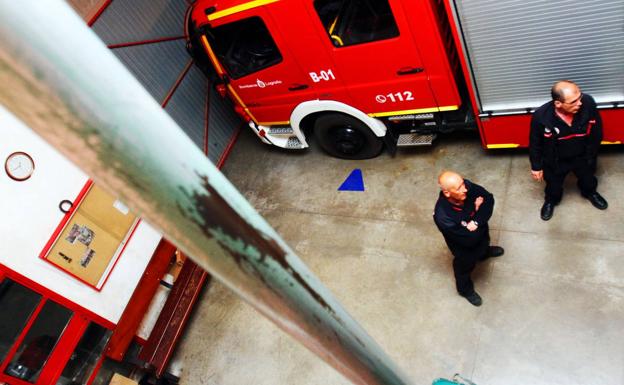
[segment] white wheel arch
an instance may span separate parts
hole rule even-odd
[[[341,102],[329,100],[313,100],[301,103],[292,111],[290,118],[290,124],[295,132],[301,132],[300,124],[303,119],[311,114],[321,112],[339,112],[353,117],[363,122],[377,137],[381,137],[385,136],[387,129],[384,123],[380,120],[369,116],[357,109]]]

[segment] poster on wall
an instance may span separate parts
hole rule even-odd
[[[41,257],[79,280],[96,289],[101,290],[114,266],[121,255],[138,222],[138,218],[131,213],[122,203],[89,181],[71,208],[42,252]]]

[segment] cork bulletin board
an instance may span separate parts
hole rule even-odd
[[[138,218],[131,213],[125,205],[89,181],[70,209],[41,254],[41,257],[81,281],[98,290],[102,288],[107,278],[124,249],[138,222]]]

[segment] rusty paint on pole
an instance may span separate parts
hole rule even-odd
[[[279,236],[210,162],[85,24],[64,2],[47,0],[28,5],[10,0],[0,0],[0,103],[18,117],[90,175],[99,185],[114,193],[200,265],[280,327],[310,349],[356,384],[404,385],[410,383],[382,350],[349,315]]]

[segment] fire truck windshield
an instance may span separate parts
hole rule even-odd
[[[227,70],[230,77],[236,79],[245,76],[281,62],[283,58],[261,17],[252,17],[212,28],[207,35],[209,41],[219,60]]]

